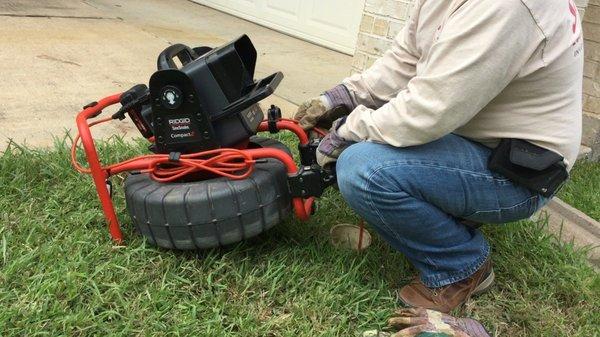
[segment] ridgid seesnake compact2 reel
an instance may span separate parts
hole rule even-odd
[[[78,171],[92,176],[112,238],[120,244],[124,240],[111,197],[110,177],[127,171],[124,183],[127,210],[135,227],[152,244],[166,249],[189,250],[207,249],[233,244],[261,234],[284,220],[294,211],[299,220],[308,220],[312,213],[315,197],[320,197],[326,188],[335,183],[335,174],[318,166],[316,162],[316,151],[320,139],[311,136],[294,121],[283,119],[279,108],[272,105],[266,116],[257,103],[272,94],[283,78],[282,73],[276,73],[259,81],[254,80],[257,53],[250,39],[245,35],[232,42],[215,49],[207,47],[192,48],[179,44],[170,46],[158,56],[158,72],[152,75],[148,85],[140,84],[123,93],[110,96],[88,105],[77,116],[78,134],[72,147],[72,163]],[[149,154],[111,165],[101,165],[90,130],[91,126],[114,120],[123,120],[128,115],[149,143]],[[278,133],[281,129],[293,132],[298,137],[301,163],[297,166],[287,146],[273,139],[257,136],[258,132]],[[83,167],[77,160],[77,150],[80,142],[83,146],[89,168]],[[106,107],[121,104],[120,110],[111,116],[99,118]],[[314,133],[324,135],[324,131],[316,129]]]

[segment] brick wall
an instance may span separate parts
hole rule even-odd
[[[387,50],[393,39],[402,29],[411,12],[414,0],[366,0],[356,51],[353,62],[352,73],[359,72],[371,66],[373,62]],[[576,0],[581,14],[584,19],[584,28],[586,47],[586,62],[584,82],[584,144],[593,148],[595,157],[600,159],[600,0]]]
[[[354,57],[353,68],[353,72],[358,72],[371,66],[373,62],[387,50],[393,39],[402,29],[411,12],[414,0],[366,0],[364,12],[360,28],[357,49]]]
[[[583,143],[588,146],[593,148],[593,155],[595,159],[600,159],[600,0],[589,0],[586,9],[584,17],[585,56],[586,58],[584,74],[584,95],[583,99],[584,107],[584,128]]]

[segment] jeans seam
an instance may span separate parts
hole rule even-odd
[[[387,223],[379,210],[376,206],[372,198],[372,194],[368,192],[370,187],[372,183],[373,177],[377,174],[382,170],[392,166],[382,166],[373,170],[367,177],[366,181],[363,187],[364,192],[368,197],[368,201],[369,205],[375,212],[381,223],[394,238],[404,244],[406,241],[393,230]],[[426,254],[422,254],[424,259],[431,265],[438,269],[437,264],[429,258]],[[408,195],[410,195],[406,192],[403,192]],[[417,198],[412,196],[410,197]]]
[[[507,178],[498,178],[492,175],[486,174],[482,174],[481,172],[477,172],[444,165],[441,165],[434,163],[419,161],[396,161],[392,162],[388,162],[380,165],[373,169],[373,173],[376,173],[383,169],[397,166],[406,165],[437,168],[444,169],[451,171],[458,172],[471,175],[477,177],[489,179],[499,183],[511,182],[511,180]]]
[[[476,211],[466,216],[464,217],[468,219],[468,218],[478,214],[486,213],[499,212],[511,210],[516,209],[526,204],[539,198],[538,194],[533,196],[529,197],[525,200],[513,206],[509,207],[500,207],[496,209],[486,210],[482,210]]]
[[[368,197],[369,206],[374,210],[381,223],[383,224],[388,231],[390,233],[398,240],[405,243],[405,240],[394,231],[387,223],[376,206],[372,198],[372,194],[368,193],[370,185],[372,184],[372,178],[383,168],[379,168],[373,170],[369,175],[366,180],[365,184],[363,186],[363,191]]]

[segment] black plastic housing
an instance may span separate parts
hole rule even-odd
[[[283,73],[276,73],[258,82],[254,81],[257,52],[248,36],[244,35],[230,43],[215,49],[204,47],[192,49],[180,44],[171,46],[161,53],[158,60],[159,71],[154,74],[150,81],[150,95],[152,103],[152,123],[156,140],[156,150],[160,153],[180,152],[189,153],[222,147],[234,147],[247,141],[250,136],[254,135],[265,116],[257,103],[272,94],[283,78]],[[182,66],[178,68],[174,58],[178,58]]]

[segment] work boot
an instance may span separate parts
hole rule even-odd
[[[446,286],[439,288],[428,288],[417,278],[410,284],[403,287],[398,293],[399,300],[409,307],[420,307],[447,313],[467,302],[473,296],[486,291],[492,286],[495,277],[490,258],[488,259],[480,269],[474,274],[465,280]]]

